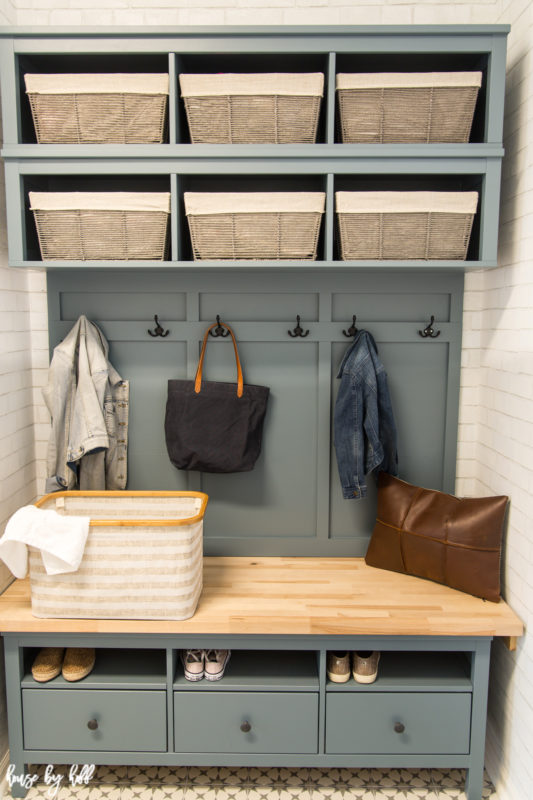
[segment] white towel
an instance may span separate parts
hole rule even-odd
[[[28,545],[38,549],[41,553],[45,569],[48,574],[57,574],[76,571],[81,562],[89,529],[90,517],[62,516],[52,510],[42,510],[31,504],[21,508],[9,519],[4,534],[0,540],[0,557],[17,578],[25,578],[28,568]]]

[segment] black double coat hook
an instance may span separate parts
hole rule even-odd
[[[159,324],[158,315],[154,315],[154,321],[156,324],[154,331],[148,330],[149,335],[153,337],[159,337],[164,338],[169,334],[169,330],[164,331],[163,327]]]
[[[300,315],[297,315],[296,320],[297,318],[297,324],[293,331],[288,330],[288,334],[293,338],[299,337],[304,338],[309,334],[309,330],[304,331],[300,324]]]

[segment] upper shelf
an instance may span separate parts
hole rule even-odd
[[[501,160],[507,26],[431,26],[224,27],[93,29],[7,28],[0,32],[0,65],[6,181],[10,266],[33,268],[223,269],[413,269],[467,270],[496,266]],[[451,72],[482,72],[469,142],[429,144],[342,144],[336,83],[338,73]],[[324,93],[318,118],[316,144],[192,144],[184,101],[180,93],[179,74],[267,73],[280,71],[324,73]],[[169,89],[163,144],[38,144],[24,80],[24,74],[137,73],[168,73]],[[477,191],[479,204],[466,261],[339,261],[335,191]],[[169,191],[171,198],[168,261],[82,262],[41,262],[36,231],[28,200],[29,191]],[[326,194],[326,208],[319,237],[317,261],[193,261],[182,197],[187,191],[320,191]]]
[[[318,122],[317,144],[333,144],[339,141],[335,79],[339,72],[423,72],[482,71],[482,80],[469,142],[501,144],[507,26],[364,26],[298,27],[286,26],[280,29],[271,27],[150,29],[61,29],[4,29],[0,37],[2,93],[4,116],[4,141],[6,145],[36,143],[29,103],[24,86],[24,74],[99,73],[169,73],[169,89],[167,139],[171,145],[190,143],[185,109],[179,86],[179,73],[276,72],[323,72],[325,77],[324,94]],[[134,157],[134,144],[124,147]]]

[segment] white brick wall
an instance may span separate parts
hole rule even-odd
[[[517,651],[509,652],[498,640],[493,647],[486,759],[487,767],[497,786],[501,800],[524,800],[533,796],[533,536],[531,525],[533,514],[533,93],[533,80],[531,66],[533,34],[533,8],[529,0],[505,0],[495,21],[512,23],[508,53],[506,111],[504,138],[506,153],[503,171],[499,266],[496,270],[469,274],[466,279],[460,444],[457,487],[460,492],[481,494],[506,493],[511,499],[504,563],[504,590],[506,599],[522,618],[529,632],[519,641]],[[463,445],[468,441],[474,443],[474,453],[464,457]]]
[[[0,536],[9,516],[21,506],[30,503],[37,497],[35,433],[35,407],[34,390],[36,375],[34,368],[35,346],[43,346],[42,334],[36,330],[46,328],[46,282],[43,274],[9,269],[7,263],[4,170],[0,163]],[[8,748],[6,721],[5,686],[3,660],[3,645],[0,646],[0,762]],[[12,581],[12,574],[0,561],[0,593]],[[0,12],[0,23],[11,24],[16,20],[8,14],[10,4],[5,3]],[[0,143],[2,138],[0,120]]]
[[[531,43],[533,39],[531,0],[432,0],[416,3],[399,0],[236,0],[232,3],[221,0],[30,0],[4,0],[0,5],[0,24],[37,25],[205,25],[268,24],[441,24],[510,22],[513,26],[509,46],[505,141],[507,156],[504,160],[500,268],[466,275],[457,491],[464,495],[507,493],[512,498],[505,561],[505,596],[531,630],[533,626],[533,536],[530,521],[533,516],[533,263],[533,89]],[[0,439],[14,469],[5,475],[5,486],[15,493],[16,501],[4,492],[0,497],[0,520],[35,493],[35,477],[44,478],[44,453],[48,426],[39,391],[46,373],[47,353],[43,298],[45,287],[43,276],[5,270],[5,243],[0,245],[0,417],[3,424]],[[494,644],[487,746],[487,766],[502,800],[529,800],[533,795],[533,640],[530,633],[520,640],[516,653],[507,652],[499,642]],[[11,327],[1,323],[3,311],[10,312]],[[32,456],[33,440],[37,461]]]
[[[5,197],[3,165],[0,165],[0,406],[0,534],[10,515],[19,507],[32,501],[37,495],[35,441],[35,407],[34,390],[36,375],[34,368],[36,361],[35,344],[43,345],[42,331],[47,329],[46,284],[44,273],[7,269],[7,252],[5,212]],[[12,577],[0,561],[0,591]]]
[[[16,20],[16,14],[17,12],[13,3],[12,0],[0,0],[0,25],[11,25],[15,24]]]
[[[362,0],[356,3],[345,0],[259,0],[236,0],[232,3],[222,0],[151,0],[57,0],[3,0],[16,6],[16,23],[20,25],[190,25],[315,24],[403,24],[492,22],[497,17],[503,0],[473,0],[469,2],[449,2],[445,0],[432,0],[416,3],[399,0]]]

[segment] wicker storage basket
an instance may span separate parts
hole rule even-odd
[[[323,93],[324,73],[261,73],[256,74],[183,74],[179,76],[181,91],[184,100],[192,143],[315,143],[320,103]]]
[[[400,260],[433,259],[462,260],[466,258],[473,219],[477,208],[478,192],[336,192],[336,207],[340,236],[341,256],[343,260],[378,260],[393,259]]]
[[[169,81],[168,74],[25,74],[25,81],[38,143],[160,143],[164,140]]]
[[[45,573],[40,552],[31,548],[29,560],[32,612],[36,617],[114,619],[186,619],[194,614],[202,588],[203,544],[203,518],[208,497],[202,492],[129,492],[87,492],[74,491],[49,494],[35,504],[41,508],[54,510],[63,515],[89,516],[91,520],[82,562],[77,572],[52,575]]]
[[[300,260],[316,260],[318,236],[325,203],[325,192],[219,193],[193,193],[184,194],[185,205],[195,260],[283,259]]]
[[[354,74],[338,73],[336,78],[342,137],[344,143],[397,143],[468,142],[476,101],[482,77],[482,72],[452,72],[448,73],[384,73]]]
[[[170,193],[114,192],[29,192],[30,207],[34,214],[41,252],[43,260],[165,260],[167,253],[168,224],[170,212]]]

